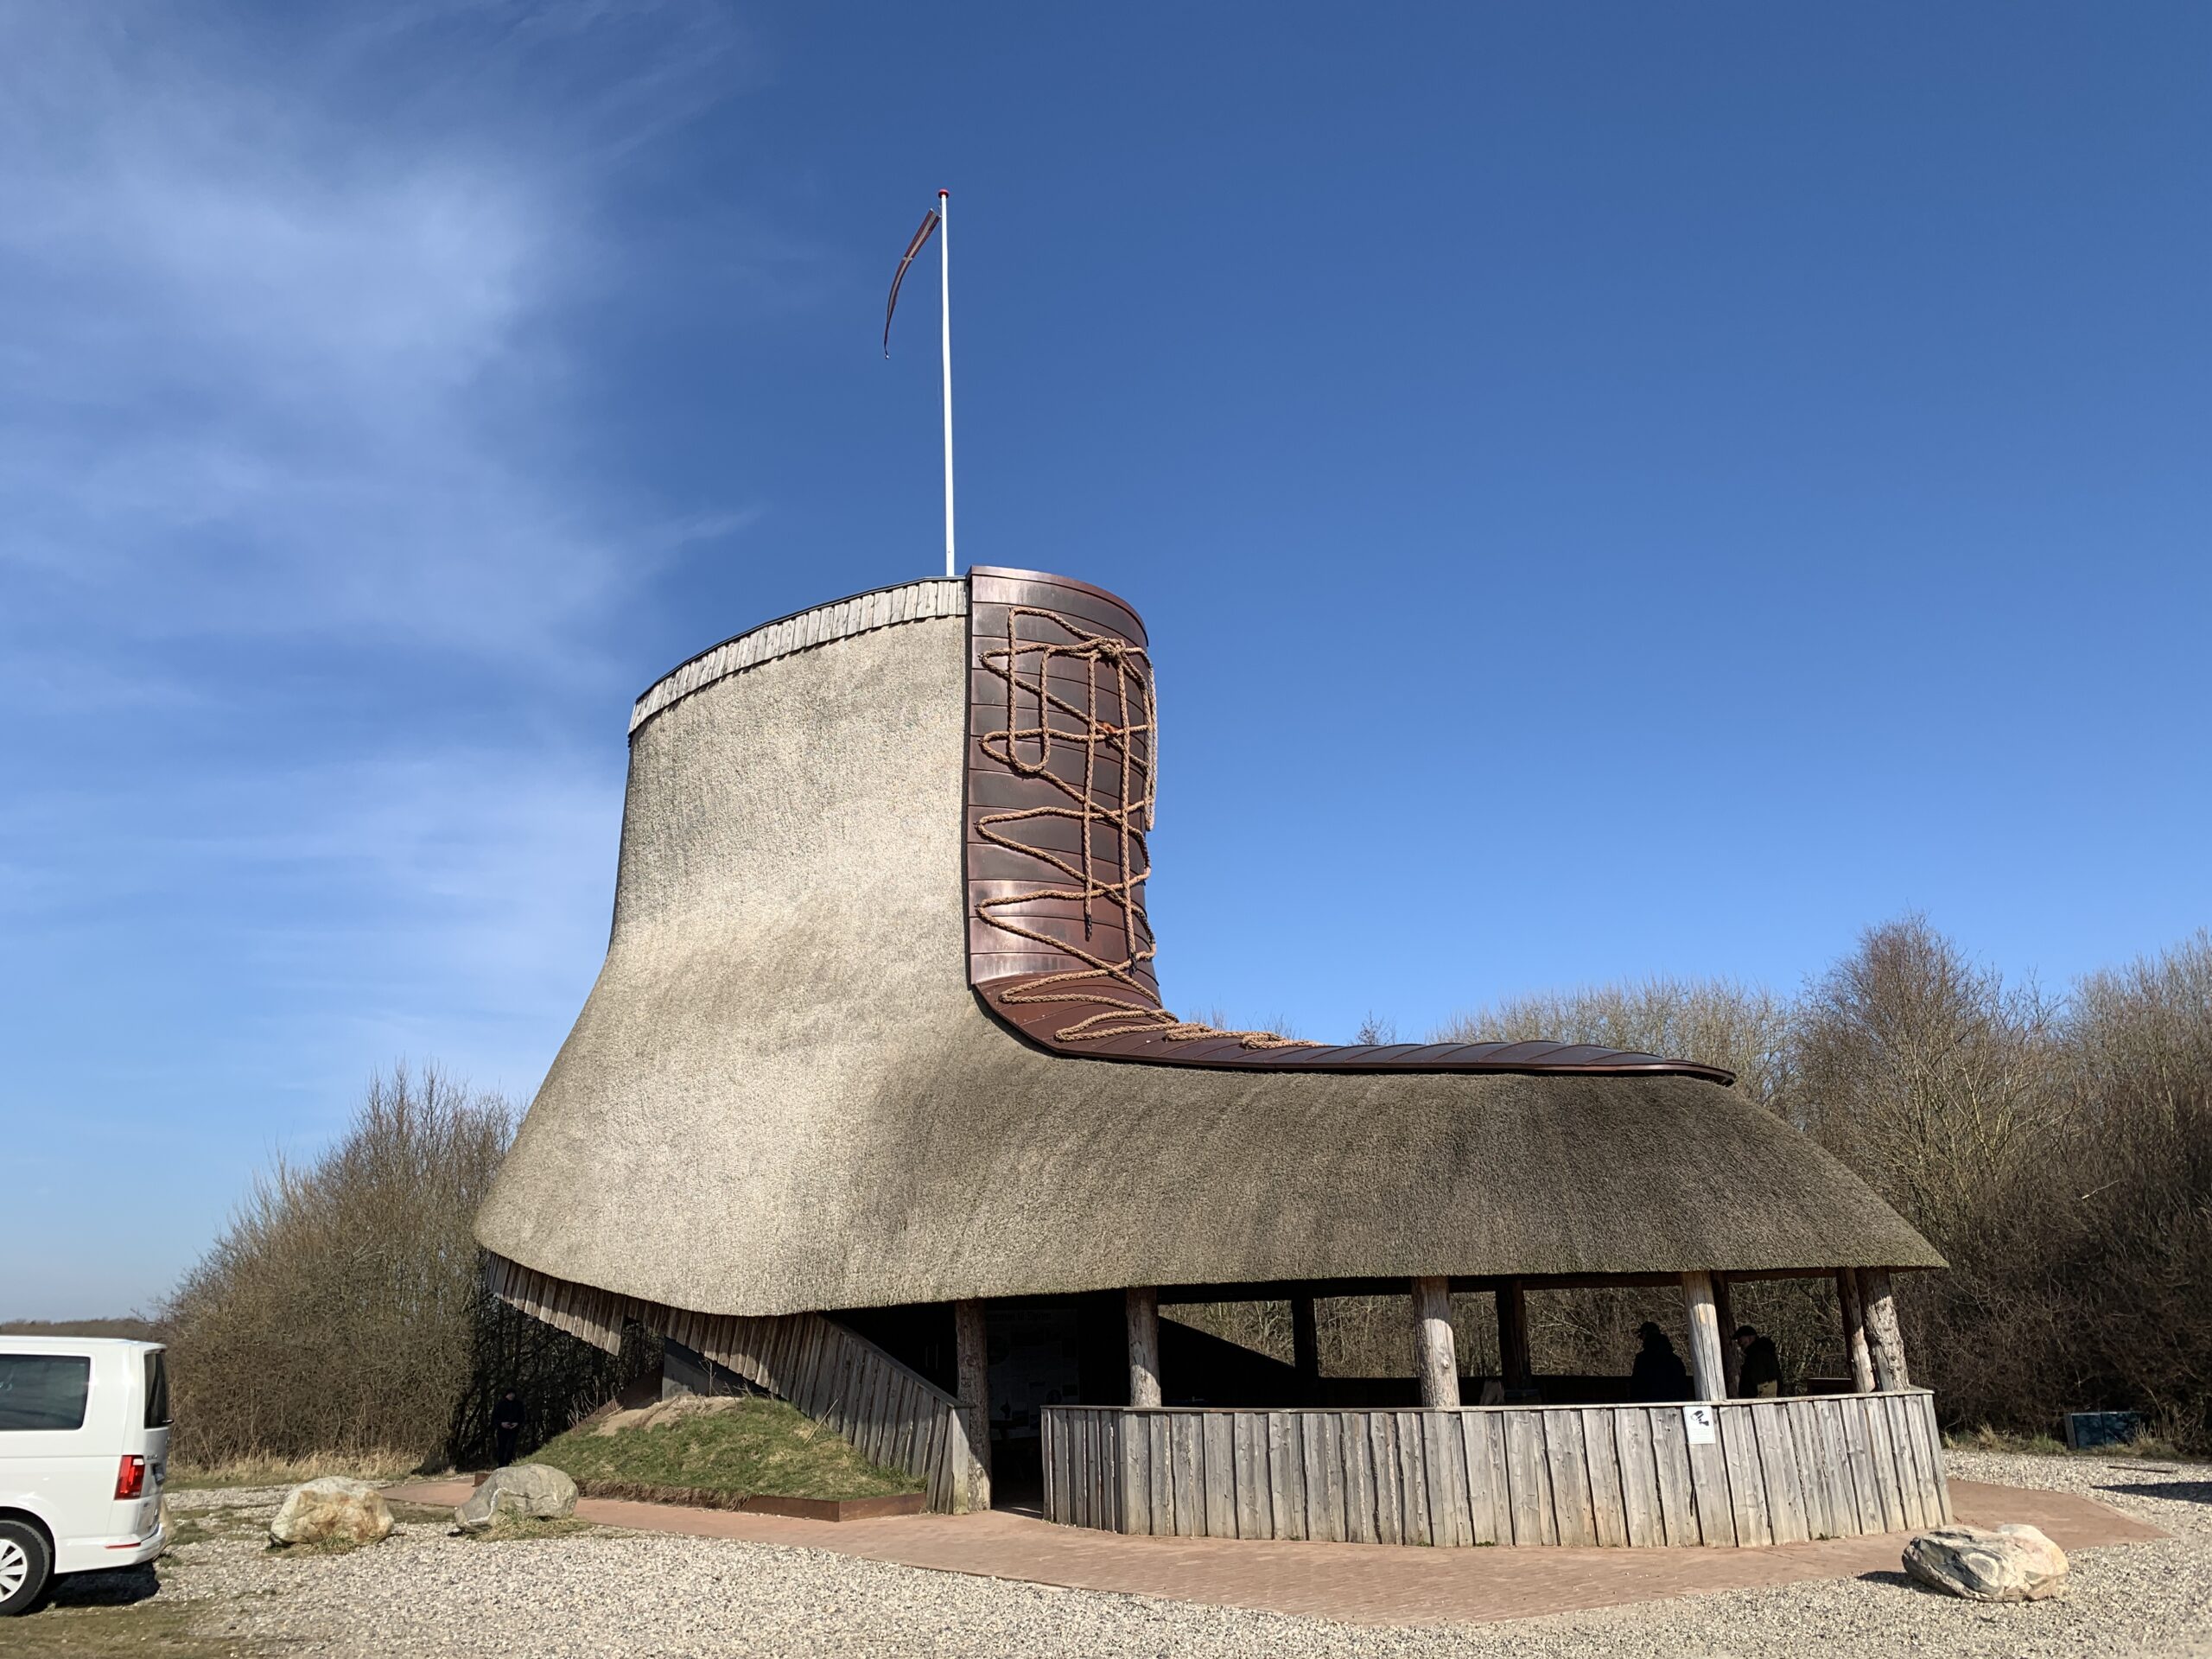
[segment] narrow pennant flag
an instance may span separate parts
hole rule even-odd
[[[888,357],[888,340],[892,321],[902,283],[908,268],[941,222],[941,214],[934,208],[930,210],[909,245],[897,269],[887,303],[883,342],[884,356]]]

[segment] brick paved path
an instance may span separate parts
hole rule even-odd
[[[1439,1548],[1379,1545],[1125,1537],[1003,1513],[831,1522],[589,1497],[578,1503],[578,1517],[609,1526],[810,1548],[910,1566],[1058,1586],[1258,1609],[1369,1624],[1402,1625],[1509,1619],[1715,1591],[1897,1570],[1905,1534],[1761,1548]],[[2103,1504],[2072,1495],[1954,1480],[1953,1507],[1961,1520],[1990,1527],[2008,1521],[2037,1523],[2066,1549],[2145,1541],[2164,1535]],[[422,1483],[386,1490],[389,1500],[456,1505],[470,1494],[469,1482]]]

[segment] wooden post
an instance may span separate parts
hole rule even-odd
[[[1708,1402],[1726,1400],[1727,1387],[1718,1316],[1711,1274],[1694,1271],[1681,1275],[1689,1336],[1693,1374],[1699,1400]]]
[[[1415,1277],[1412,1281],[1412,1299],[1415,1328],[1415,1361],[1422,1407],[1438,1409],[1458,1409],[1461,1403],[1453,1329],[1452,1325],[1447,1279],[1440,1276]]]
[[[1499,1335],[1503,1387],[1508,1391],[1529,1389],[1534,1386],[1529,1349],[1524,1289],[1519,1279],[1501,1280],[1495,1293]]]
[[[957,1394],[963,1405],[958,1415],[968,1441],[964,1471],[955,1471],[956,1507],[966,1510],[988,1510],[991,1506],[991,1464],[988,1392],[988,1345],[984,1302],[976,1299],[954,1302]]]
[[[1291,1298],[1294,1362],[1303,1402],[1309,1406],[1318,1404],[1320,1397],[1318,1327],[1314,1299],[1311,1295]]]
[[[1740,1375],[1744,1355],[1735,1340],[1738,1320],[1733,1308],[1730,1286],[1725,1274],[1716,1273],[1712,1275],[1716,1321],[1720,1334],[1723,1370],[1728,1398],[1737,1397],[1740,1391]]]
[[[1835,1274],[1846,1352],[1855,1391],[1864,1394],[1873,1390],[1874,1376],[1857,1271],[1842,1268]]]
[[[1859,1270],[1863,1319],[1871,1353],[1872,1368],[1877,1387],[1885,1391],[1902,1390],[1910,1387],[1901,1332],[1891,1293],[1891,1275],[1886,1269],[1869,1268]]]
[[[1160,1372],[1160,1345],[1157,1287],[1131,1287],[1125,1292],[1129,1376],[1129,1405],[1133,1408],[1159,1407],[1162,1401]]]

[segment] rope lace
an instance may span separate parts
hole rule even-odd
[[[1145,1034],[1175,1042],[1234,1036],[1248,1050],[1320,1046],[1267,1031],[1233,1031],[1179,1018],[1161,1007],[1138,973],[1156,954],[1141,890],[1150,872],[1145,837],[1154,823],[1154,779],[1158,727],[1149,661],[1145,649],[1112,636],[1091,633],[1048,609],[1009,606],[1004,645],[985,650],[981,660],[1006,686],[1007,725],[979,738],[983,753],[1019,775],[1050,783],[1069,803],[985,814],[975,827],[983,841],[1049,864],[1071,886],[1046,885],[977,902],[974,914],[995,929],[1080,959],[1085,967],[1049,974],[997,995],[1003,1005],[1072,1004],[1101,1008],[1056,1031],[1056,1040],[1074,1043]],[[1041,899],[1079,902],[1086,947],[1100,906],[1116,913],[1126,950],[1117,960],[1037,931],[1001,912]],[[1007,826],[1065,822],[1075,826],[1081,850],[1073,861],[1053,849],[1016,838]],[[1023,617],[1039,619],[1069,635],[1071,644],[1020,640],[1016,624]],[[1104,880],[1094,854],[1094,830],[1102,828],[1119,851],[1116,875]],[[1071,744],[1082,749],[1081,786],[1052,769],[1057,749]],[[1053,689],[1056,667],[1084,687],[1081,705]],[[1102,689],[1110,689],[1115,719],[1102,715]],[[1025,700],[1036,709],[1033,726],[1020,723]],[[1101,793],[1106,780],[1116,789],[1111,804]]]

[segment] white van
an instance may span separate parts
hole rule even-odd
[[[119,1339],[0,1336],[0,1617],[27,1612],[39,1605],[56,1575],[141,1564],[160,1554],[168,1542],[158,1502],[166,1471],[170,1422],[164,1350],[158,1344]]]

